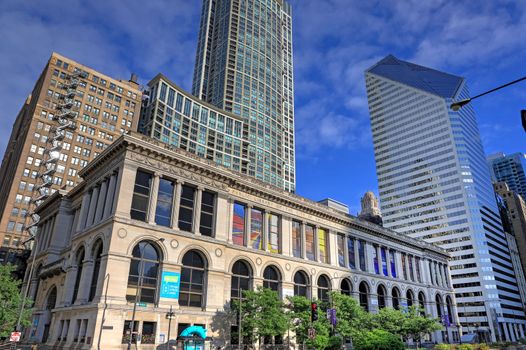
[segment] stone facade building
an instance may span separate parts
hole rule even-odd
[[[79,173],[84,180],[69,192],[57,191],[38,209],[41,219],[35,250],[34,274],[29,283],[29,294],[35,301],[32,323],[26,335],[29,340],[47,344],[55,349],[124,349],[135,303],[136,307],[134,328],[141,336],[140,349],[154,349],[167,340],[168,322],[165,316],[172,306],[176,315],[172,321],[171,338],[175,339],[188,325],[199,325],[206,329],[214,347],[230,345],[232,322],[224,319],[224,311],[241,290],[261,286],[276,290],[283,297],[296,294],[319,299],[325,299],[330,289],[355,296],[366,310],[374,312],[380,307],[399,307],[420,303],[432,317],[450,317],[449,340],[458,339],[455,299],[447,266],[449,255],[436,246],[404,236],[315,202],[217,165],[213,162],[142,135],[134,133],[122,136]],[[175,292],[166,287],[169,281],[178,283],[179,290]],[[436,331],[431,340],[441,341],[446,334]]]

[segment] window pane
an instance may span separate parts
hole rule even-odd
[[[354,238],[350,237],[347,237],[348,256],[349,260],[349,267],[352,269],[356,269],[356,260],[354,248],[355,242]]]
[[[319,254],[320,262],[325,263],[329,262],[328,261],[328,257],[327,240],[327,231],[324,229],[319,228],[321,229],[318,229],[318,240]]]
[[[251,209],[251,230],[250,235],[249,246],[255,249],[262,249],[262,242],[263,220],[263,214],[261,210],[255,209]]]
[[[213,220],[215,208],[215,194],[207,191],[203,191],[202,194],[201,210],[200,225],[200,233],[206,236],[213,236]]]
[[[245,206],[238,203],[234,203],[233,224],[233,230],[232,235],[233,243],[239,245],[244,245],[245,218]]]
[[[182,188],[179,216],[179,221],[178,225],[180,229],[185,231],[192,232],[193,214],[195,189],[191,187],[183,185]]]
[[[314,235],[314,227],[307,225],[305,227],[306,251],[306,254],[308,259],[313,261],[315,260],[315,256]]]
[[[280,252],[279,247],[279,217],[275,215],[271,214],[268,214],[268,250],[272,253],[278,253]]]
[[[293,249],[293,256],[296,257],[301,257],[302,253],[301,244],[301,223],[294,221],[292,223],[292,229]]]
[[[345,236],[340,234],[338,235],[337,236],[337,245],[338,259],[338,263],[340,267],[345,267],[345,257],[344,244]]]
[[[160,179],[156,210],[156,214],[155,221],[158,225],[170,227],[171,225],[172,206],[174,189],[174,182],[164,179]]]
[[[149,201],[150,191],[151,185],[152,175],[139,170],[136,174],[134,189],[134,193],[132,198],[132,202],[130,214],[131,218],[137,220],[146,221],[147,217],[147,210]]]

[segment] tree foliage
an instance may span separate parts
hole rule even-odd
[[[21,281],[13,278],[14,267],[10,265],[0,265],[0,337],[4,337],[9,336],[10,332],[13,331],[16,325],[22,302],[22,294],[20,290]],[[22,315],[21,323],[23,327],[30,325],[31,305],[30,301],[26,300],[26,306]]]
[[[357,332],[353,340],[354,349],[359,350],[403,350],[405,347],[403,343],[399,337],[387,331],[380,329],[376,329],[368,331]]]
[[[281,336],[288,330],[288,320],[287,315],[283,312],[284,308],[283,302],[279,297],[278,293],[266,288],[261,288],[255,291],[243,291],[243,300],[241,303],[242,322],[241,331],[244,338],[248,338],[253,342],[259,342],[262,337],[272,337]],[[235,300],[233,303],[233,310],[239,310],[239,301]]]

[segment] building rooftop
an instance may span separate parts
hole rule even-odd
[[[460,77],[449,74],[401,60],[392,55],[388,55],[366,71],[374,74],[427,92],[445,98],[453,98],[456,94],[464,79]]]

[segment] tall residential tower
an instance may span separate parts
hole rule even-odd
[[[505,234],[503,230],[480,138],[474,111],[469,104],[456,112],[450,109],[451,102],[469,97],[466,79],[400,60],[389,55],[370,68],[365,73],[380,195],[384,226],[409,236],[437,244],[449,251],[452,257],[450,266],[453,284],[456,294],[459,316],[465,332],[477,331],[484,337],[514,340],[524,335],[525,318]]]
[[[517,153],[506,155],[503,153],[497,153],[487,157],[487,161],[494,182],[506,182],[510,190],[522,196],[523,199],[526,199],[526,155],[523,153]]]
[[[217,107],[241,117],[244,122],[244,134],[250,143],[248,150],[249,161],[242,171],[263,181],[291,191],[295,189],[294,112],[294,101],[291,6],[284,0],[203,0],[200,29],[192,91],[193,95]]]

